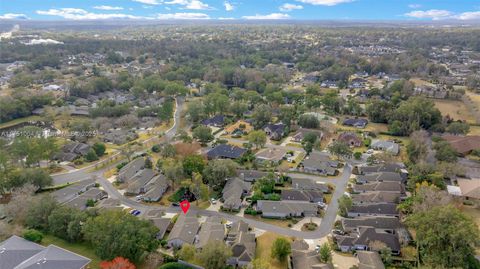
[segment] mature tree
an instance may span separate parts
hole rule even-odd
[[[466,216],[459,210],[452,206],[436,206],[427,211],[420,211],[409,216],[407,220],[407,224],[416,231],[416,239],[419,249],[419,254],[423,264],[436,268],[479,268],[474,266],[470,263],[475,253],[475,248],[479,246],[480,238],[480,231],[472,219]]]
[[[189,103],[187,107],[187,114],[189,118],[193,123],[197,123],[202,120],[205,119],[204,106],[202,102],[194,100],[195,101],[189,102]]]
[[[304,114],[299,117],[298,122],[299,125],[304,128],[318,128],[320,123],[318,119],[315,115],[309,114]]]
[[[196,154],[192,155],[190,155],[185,157],[183,161],[183,169],[185,174],[191,177],[193,173],[201,173],[204,169],[206,162],[204,158],[200,155]]]
[[[155,238],[158,230],[151,222],[137,218],[123,211],[106,211],[96,217],[88,219],[85,223],[83,228],[84,238],[91,243],[95,252],[100,258],[109,260],[119,256],[127,258],[134,262],[140,262],[146,253],[150,252],[157,248],[159,243]]]
[[[331,249],[328,243],[323,243],[325,244],[322,244],[319,250],[319,258],[321,262],[326,263],[331,263],[332,259]]]
[[[343,217],[346,217],[353,204],[352,199],[347,195],[342,195],[339,199],[338,201],[339,205],[339,215]]]
[[[98,142],[96,143],[92,146],[92,147],[95,152],[97,156],[103,156],[105,154],[106,148],[105,144],[103,143]]]
[[[244,102],[240,101],[236,101],[232,103],[230,107],[230,112],[234,114],[236,118],[242,118],[245,112],[248,111],[248,105]]]
[[[410,97],[407,101],[403,101],[396,110],[391,113],[389,121],[389,129],[392,134],[406,136],[404,135],[409,135],[414,131],[422,129],[429,129],[436,124],[440,123],[442,119],[441,113],[435,106],[432,100],[421,97]]]
[[[464,122],[455,121],[455,122],[450,123],[446,129],[446,132],[448,132],[456,135],[461,134],[465,135],[466,134],[469,132],[470,128],[469,124]]]
[[[36,187],[37,189],[41,189],[52,184],[52,179],[48,173],[44,170],[39,168],[26,168],[24,169],[15,171],[15,172],[10,174],[10,179],[8,182],[8,188],[17,188],[29,183]]]
[[[210,142],[214,139],[214,137],[212,133],[212,129],[210,127],[202,125],[200,125],[194,129],[193,132],[193,138],[198,140],[200,143],[204,145]]]
[[[99,159],[94,149],[93,148],[89,150],[85,156],[85,160],[89,162],[95,161]]]
[[[24,225],[27,218],[29,212],[29,208],[33,201],[34,200],[33,195],[37,189],[36,187],[31,184],[26,184],[21,187],[13,189],[11,192],[11,196],[10,201],[5,207],[5,214],[13,219],[17,224]]]
[[[435,148],[436,152],[435,156],[437,160],[447,162],[451,162],[453,163],[457,161],[457,153],[450,144],[449,142],[445,141],[439,141],[441,142],[437,142],[434,146],[434,150]]]
[[[56,209],[58,205],[56,200],[52,196],[48,195],[44,195],[37,198],[32,202],[28,208],[28,214],[25,221],[27,227],[41,230],[46,231],[48,228],[48,218],[52,212],[52,211]]]
[[[232,176],[236,175],[237,164],[234,161],[226,159],[227,160],[223,160],[219,159],[221,160],[216,160],[210,161],[203,171],[203,177],[204,181],[211,187],[216,190],[221,190],[225,183],[226,178],[232,177]]]
[[[211,114],[224,113],[229,110],[228,109],[230,102],[228,96],[225,95],[220,93],[211,93],[206,96],[204,100],[204,106],[205,104],[204,110],[207,114]]]
[[[214,269],[222,269],[226,268],[228,258],[231,257],[232,253],[230,249],[227,245],[222,243],[218,243],[212,240],[207,243],[201,250],[197,255],[197,257],[200,262],[205,268]]]
[[[136,269],[136,266],[127,259],[126,259],[122,257],[117,257],[110,261],[101,261],[99,265],[101,269]]]
[[[196,248],[193,245],[189,244],[183,244],[181,248],[178,252],[178,258],[184,261],[185,261],[189,262],[194,260],[196,252]]]
[[[352,154],[353,156],[353,152],[351,149],[346,143],[340,141],[336,141],[331,144],[328,147],[329,152],[338,157],[339,158],[351,158]]]
[[[182,163],[179,161],[169,160],[171,161],[167,161],[163,162],[162,167],[163,173],[164,171],[165,176],[171,183],[172,190],[175,190],[175,183],[180,183],[184,176],[184,171]]]
[[[267,139],[265,132],[262,130],[255,130],[257,131],[253,131],[248,134],[248,141],[253,145],[258,148],[262,148],[265,144]]]
[[[391,103],[387,101],[383,100],[375,100],[373,101],[367,105],[366,109],[366,113],[370,121],[377,123],[387,123],[388,121],[388,115],[391,113],[392,107]]]
[[[87,214],[77,209],[66,206],[59,206],[51,212],[48,218],[48,228],[50,232],[56,236],[66,240],[70,242],[77,242],[81,240],[83,236],[81,229],[84,222],[85,222],[87,218]]]
[[[279,120],[288,126],[290,126],[292,122],[295,117],[296,111],[295,106],[289,105],[284,105],[280,107],[280,111]]]
[[[271,108],[267,105],[263,104],[255,107],[255,108],[252,115],[253,120],[253,124],[256,130],[261,128],[271,121],[272,114],[271,112]]]
[[[423,130],[419,130],[419,131],[412,132],[409,143],[407,145],[407,153],[409,160],[413,163],[414,163],[425,160],[429,151],[429,146],[430,142],[429,140],[429,136],[427,132]]]
[[[280,261],[284,261],[288,256],[291,252],[291,246],[290,241],[283,237],[280,237],[274,240],[271,251],[271,257],[274,258],[278,259]]]
[[[161,156],[164,158],[171,158],[175,157],[177,153],[174,145],[165,143],[161,145]]]

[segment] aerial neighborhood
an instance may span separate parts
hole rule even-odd
[[[137,21],[135,17],[99,24],[74,21],[91,13],[66,9],[75,19],[68,24],[21,22],[0,36],[0,228],[0,269],[37,269],[190,268],[221,269],[229,268],[286,269],[480,268],[480,43],[478,27],[403,24],[334,26],[319,24],[242,24],[215,23],[155,24],[155,20]],[[185,1],[184,8],[214,10],[198,1]],[[145,8],[178,4],[160,1],[133,1],[144,3]],[[295,5],[283,7],[284,12],[303,9]],[[99,6],[99,10],[120,10],[124,8]],[[295,1],[306,5],[312,1]]]

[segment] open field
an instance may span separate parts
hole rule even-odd
[[[275,239],[282,237],[274,233],[270,232],[267,232],[257,238],[256,259],[261,259],[269,262],[269,268],[274,269],[283,269],[288,268],[287,262],[286,261],[282,262],[279,262],[278,260],[271,257],[271,248]]]
[[[435,100],[434,102],[436,107],[440,110],[443,116],[447,116],[448,115],[452,118],[456,120],[460,120],[465,121],[469,123],[475,123],[475,118],[464,103],[462,101],[456,100]]]
[[[466,93],[465,93],[476,105],[480,110],[480,94],[475,93],[470,91],[466,91]]]
[[[0,124],[0,129],[1,129],[13,126],[24,122],[33,121],[37,121],[41,119],[41,117],[39,116],[34,115],[32,116],[31,116],[20,118],[6,122]]]
[[[246,214],[245,213],[244,217],[249,219],[253,219],[259,221],[285,228],[288,228],[288,224],[294,224],[290,221],[292,220],[279,219],[267,218],[263,218],[259,215],[254,216]]]

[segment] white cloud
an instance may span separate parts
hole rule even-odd
[[[133,0],[134,2],[138,2],[143,4],[152,5],[160,5],[161,3],[160,1],[156,0]]]
[[[476,11],[474,12],[465,12],[460,14],[454,17],[457,19],[462,20],[480,20],[480,11]]]
[[[168,14],[157,14],[157,19],[164,20],[173,19],[186,20],[205,19],[210,19],[209,15],[202,13],[172,13]]]
[[[298,10],[303,9],[303,6],[299,5],[292,4],[288,3],[286,3],[279,7],[280,11],[286,11],[286,12],[294,10]]]
[[[417,4],[409,4],[408,7],[413,9],[417,9],[421,7],[423,5]]]
[[[412,11],[403,15],[414,18],[425,19],[431,19],[436,20],[445,19],[450,17],[454,14],[451,12],[446,10],[442,10],[433,9],[429,10],[423,11],[420,10]]]
[[[231,17],[219,17],[218,20],[235,20],[235,18]]]
[[[58,9],[50,9],[45,11],[41,10],[37,10],[36,13],[40,15],[57,16],[67,19],[74,20],[90,20],[111,19],[148,19],[148,17],[142,17],[126,14],[117,13],[111,14],[94,13],[88,12],[84,9],[72,8],[62,8]]]
[[[102,5],[98,6],[94,6],[93,8],[95,9],[102,10],[123,10],[123,7],[115,6]]]
[[[288,19],[291,17],[287,14],[279,13],[270,13],[272,14],[264,15],[257,14],[253,16],[245,16],[241,17],[244,19],[251,20],[273,20],[284,19]]]
[[[29,19],[29,17],[24,14],[11,13],[7,13],[3,15],[0,15],[0,19],[4,20],[17,19]]]
[[[228,11],[233,11],[235,7],[234,8],[233,4],[230,3],[226,1],[224,3],[225,10]]]
[[[197,10],[208,10],[213,8],[208,5],[209,4],[204,3],[199,0],[171,0],[173,1],[163,2],[166,4],[178,5],[182,5],[184,9]]]
[[[296,1],[308,4],[316,5],[333,6],[340,4],[345,3],[353,2],[355,0],[296,0]]]

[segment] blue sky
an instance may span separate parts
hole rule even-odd
[[[402,0],[0,0],[0,20],[19,19],[52,20],[126,19],[212,19],[238,19],[243,20],[264,19],[327,20],[333,19],[346,20],[456,20],[461,21],[480,20],[480,1],[472,0],[414,0],[410,1]]]

